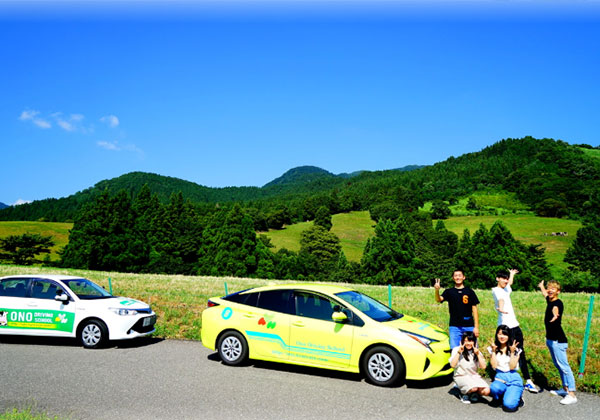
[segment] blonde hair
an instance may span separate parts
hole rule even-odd
[[[561,290],[561,286],[559,282],[554,280],[550,280],[547,284],[547,287],[553,286],[559,291]]]

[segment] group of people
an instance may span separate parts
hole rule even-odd
[[[453,274],[454,287],[445,289],[440,295],[440,279],[434,280],[435,298],[437,302],[448,302],[450,317],[449,331],[451,352],[450,365],[455,369],[454,381],[460,392],[460,400],[465,403],[477,400],[481,396],[492,396],[491,406],[502,406],[505,411],[513,412],[523,405],[522,395],[525,389],[533,393],[538,393],[539,389],[533,382],[530,375],[523,345],[524,341],[523,334],[516,317],[511,299],[512,285],[518,270],[512,269],[506,272],[499,272],[496,277],[497,286],[492,289],[496,310],[498,314],[498,324],[494,338],[487,349],[491,367],[496,372],[490,385],[479,375],[478,370],[486,368],[487,362],[484,353],[478,346],[479,328],[478,298],[475,292],[464,284],[465,276],[463,270],[455,270]],[[543,280],[538,286],[547,303],[544,320],[546,332],[546,343],[554,364],[560,373],[563,389],[550,391],[551,393],[562,397],[560,404],[569,405],[577,402],[574,376],[567,359],[568,342],[561,323],[564,309],[563,303],[558,297],[561,285],[555,281],[549,281],[545,288]]]

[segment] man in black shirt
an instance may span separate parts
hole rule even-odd
[[[440,295],[439,290],[441,286],[439,278],[435,280],[435,298],[437,302],[442,302],[447,301],[449,305],[450,323],[449,321],[450,343],[450,347],[453,348],[460,345],[460,341],[464,331],[472,331],[476,337],[479,337],[478,307],[479,301],[477,296],[473,290],[464,285],[465,276],[462,270],[455,270],[453,273],[454,287],[447,289]]]

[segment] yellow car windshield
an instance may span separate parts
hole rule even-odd
[[[394,320],[403,317],[403,314],[397,312],[378,301],[364,294],[355,291],[339,292],[335,295],[353,306],[375,321],[384,322]]]

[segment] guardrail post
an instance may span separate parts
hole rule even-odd
[[[588,314],[585,333],[581,359],[578,377],[583,377],[584,373],[586,355],[587,351],[588,341],[590,332],[593,309],[594,299],[594,295],[591,295],[589,305]]]
[[[392,289],[391,284],[388,284],[388,305],[391,309],[392,307]]]
[[[228,289],[227,282],[224,282],[225,294],[226,295],[228,295]]]
[[[111,277],[108,278],[109,288],[109,292],[112,296],[113,292],[112,285]]]

